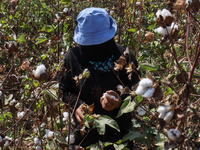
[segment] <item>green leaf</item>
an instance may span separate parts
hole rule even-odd
[[[133,100],[131,103],[131,96],[128,96],[124,101],[120,108],[120,109],[116,118],[117,118],[124,114],[124,113],[128,113],[133,111],[136,105],[136,104]]]
[[[39,31],[51,32],[55,29],[54,28],[52,25],[44,25],[44,27]]]
[[[128,144],[126,143],[124,144],[119,144],[121,145],[113,144],[113,145],[115,149],[116,150],[121,150]]]
[[[136,29],[134,28],[132,28],[127,30],[130,32],[136,32]]]
[[[54,149],[55,150],[59,150],[59,149],[55,140],[50,140],[52,141],[47,141],[46,148],[46,150],[50,150]]]
[[[119,132],[120,132],[119,126],[118,126],[117,122],[110,117],[105,115],[100,116],[97,120],[96,118],[94,121],[94,128],[98,128],[97,129],[100,135],[104,135],[105,133],[105,125],[107,125],[115,129]]]
[[[65,4],[69,5],[71,1],[72,0],[61,0],[62,5],[63,4]]]
[[[163,150],[164,148],[164,141],[162,141],[154,145],[157,145],[159,148],[156,150]]]
[[[43,7],[44,8],[48,10],[49,11],[51,11],[51,8],[50,7],[45,4],[47,3],[41,3]]]
[[[42,93],[48,94],[50,96],[55,99],[57,99],[57,97],[56,90],[52,89],[44,89]]]
[[[135,139],[136,138],[140,138],[144,136],[144,135],[137,131],[133,132],[134,131],[129,131],[129,133],[128,133],[122,138],[122,142],[129,140],[131,141]]]
[[[0,116],[0,122],[4,121],[4,117]]]
[[[89,116],[89,114],[85,114],[85,119],[84,117],[85,122],[85,126],[89,128],[89,123],[94,121],[96,119],[92,116]]]
[[[42,43],[46,41],[48,39],[44,36],[41,36],[36,39],[37,40],[36,45]]]
[[[157,69],[155,65],[147,63],[140,63],[139,66],[139,70],[142,71],[156,71]]]
[[[137,95],[136,98],[137,102],[139,103],[143,101],[143,97],[141,95]]]
[[[60,132],[54,132],[55,139],[60,143],[63,144],[67,144],[67,143],[63,137]]]
[[[17,42],[22,43],[27,43],[25,37],[27,35],[23,34],[22,35],[21,34],[17,40]]]

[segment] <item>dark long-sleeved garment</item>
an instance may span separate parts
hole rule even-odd
[[[103,62],[112,56],[113,56],[112,62],[116,62],[117,59],[122,55],[125,50],[125,48],[115,43],[114,38],[102,44],[91,46],[82,46],[80,45],[73,48],[68,51],[65,56],[65,61],[64,65],[68,72],[61,76],[60,85],[60,90],[63,91],[63,101],[68,103],[68,95],[70,92],[70,107],[74,108],[80,88],[80,86],[77,87],[75,81],[73,77],[77,76],[82,73],[84,69],[88,68],[90,72],[90,77],[86,79],[86,80],[83,84],[81,93],[77,104],[76,109],[84,102],[89,105],[94,104],[94,109],[93,113],[97,114],[106,115],[111,117],[116,120],[120,128],[120,133],[113,129],[106,126],[106,134],[101,137],[95,129],[91,131],[87,136],[87,138],[80,144],[84,147],[88,146],[93,143],[98,142],[98,140],[106,141],[115,142],[123,137],[128,131],[131,125],[131,114],[129,113],[125,114],[120,117],[116,119],[115,118],[117,114],[119,109],[115,109],[111,111],[107,111],[103,109],[100,102],[100,98],[104,92],[109,90],[113,90],[117,92],[117,85],[121,84],[119,80],[116,75],[117,73],[120,79],[126,86],[130,87],[138,83],[139,79],[137,74],[133,73],[131,80],[128,79],[128,75],[126,72],[125,68],[115,74],[112,69],[110,72],[105,72],[95,69],[94,65],[89,61],[98,62]],[[130,51],[130,57],[127,58],[127,63],[131,61],[135,64],[136,68],[138,65],[136,59]],[[81,135],[78,135],[75,144],[79,144],[82,139]],[[128,95],[122,95],[121,98],[123,99]]]

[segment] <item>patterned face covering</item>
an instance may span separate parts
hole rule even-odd
[[[104,73],[109,72],[110,72],[113,66],[113,54],[112,56],[108,58],[108,59],[103,62],[97,61],[98,62],[94,61],[89,61],[94,67],[94,69],[99,71],[102,72],[106,72]]]

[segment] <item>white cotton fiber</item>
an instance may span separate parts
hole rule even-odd
[[[136,90],[135,93],[138,95],[143,95],[146,91],[148,88],[143,86],[141,86],[139,85]]]
[[[35,150],[41,150],[41,146],[37,145],[35,148]]]
[[[162,15],[164,19],[169,16],[172,16],[171,12],[166,9],[163,9],[161,13],[161,15]]]
[[[146,114],[145,107],[143,105],[142,107],[138,107],[137,110],[138,115],[143,116]],[[143,108],[144,108],[144,109],[143,110]]]
[[[192,0],[186,0],[186,4],[188,5],[192,4]]]
[[[181,133],[179,130],[171,129],[167,132],[167,134],[169,139],[174,140],[172,141],[176,141],[176,139],[180,137]]]
[[[54,134],[54,132],[48,129],[45,129],[46,134],[43,136],[46,138],[53,138]]]
[[[153,87],[149,88],[148,89],[144,94],[143,97],[147,98],[151,98],[153,95],[155,91],[155,88]]]
[[[33,70],[33,74],[37,77],[39,78],[41,74],[46,72],[46,68],[45,65],[42,64],[36,67],[38,68],[35,70]]]
[[[169,123],[173,117],[174,114],[173,111],[170,111],[166,113],[164,119],[165,122],[166,120],[166,123]]]
[[[154,86],[153,85],[153,81],[152,80],[148,78],[146,78],[142,79],[139,83],[139,86],[148,87]]]
[[[22,112],[18,112],[17,115],[18,118],[20,119],[24,116],[25,112],[23,110]]]
[[[161,9],[160,11],[159,9],[156,14],[156,17],[159,18],[162,13]]]
[[[75,138],[73,134],[70,134],[70,139],[69,143],[72,144],[75,142]],[[65,139],[68,144],[68,135]]]

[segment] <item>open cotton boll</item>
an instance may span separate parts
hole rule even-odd
[[[171,129],[167,132],[167,134],[169,139],[174,141],[178,140],[176,139],[179,138],[181,136],[181,132],[179,130]]]
[[[14,99],[10,101],[10,105],[12,105],[16,104],[17,101]]]
[[[5,136],[5,139],[11,141],[12,139],[12,137]]]
[[[161,16],[162,15],[164,19],[169,16],[172,16],[171,12],[169,10],[165,9],[164,8],[161,12]]]
[[[156,13],[156,17],[159,18],[162,13],[161,9],[160,11],[159,9]]]
[[[18,118],[20,119],[24,116],[25,112],[23,110],[22,112],[18,112],[17,115]]]
[[[171,106],[159,106],[157,110],[157,112],[165,114],[163,113],[165,113],[171,109]]]
[[[142,107],[138,107],[137,110],[138,115],[143,116],[146,114],[145,107],[143,105]]]
[[[142,79],[139,83],[139,86],[148,87],[154,86],[153,85],[153,81],[152,80],[148,78],[146,78]]]
[[[46,138],[53,138],[54,134],[54,132],[48,129],[45,129],[46,134],[43,136]]]
[[[35,148],[35,150],[41,150],[42,149],[41,146],[37,145]]]
[[[173,28],[178,30],[178,25],[173,22],[172,22],[171,26],[171,30]]]
[[[141,2],[136,2],[136,6],[140,6],[141,4]]]
[[[69,12],[68,11],[68,8],[64,8],[63,11],[65,13]]]
[[[141,86],[139,85],[136,90],[135,93],[138,95],[142,95],[146,92],[148,88],[143,86]]]
[[[166,123],[169,123],[173,117],[174,114],[173,111],[170,111],[166,113],[164,119],[165,122],[166,120]]]
[[[151,98],[153,95],[155,91],[155,89],[156,88],[152,87],[150,88],[144,93],[143,97],[147,98]]]
[[[69,113],[67,112],[63,112],[63,116],[66,118],[70,117],[69,116]]]
[[[6,147],[9,145],[9,141],[6,141],[4,144],[5,148]]]
[[[38,68],[35,70],[33,70],[33,74],[37,77],[39,78],[41,74],[46,72],[46,68],[45,65],[42,64],[36,67]]]
[[[160,27],[159,27],[155,29],[155,33],[156,32],[159,34],[163,35],[163,36],[167,35],[167,31],[166,28]],[[170,29],[170,31],[171,31],[171,30]]]
[[[70,139],[69,143],[72,144],[75,142],[75,138],[73,134],[70,134]],[[65,139],[68,144],[68,135]]]
[[[39,144],[39,140],[36,136],[34,139],[34,143],[37,144]]]

